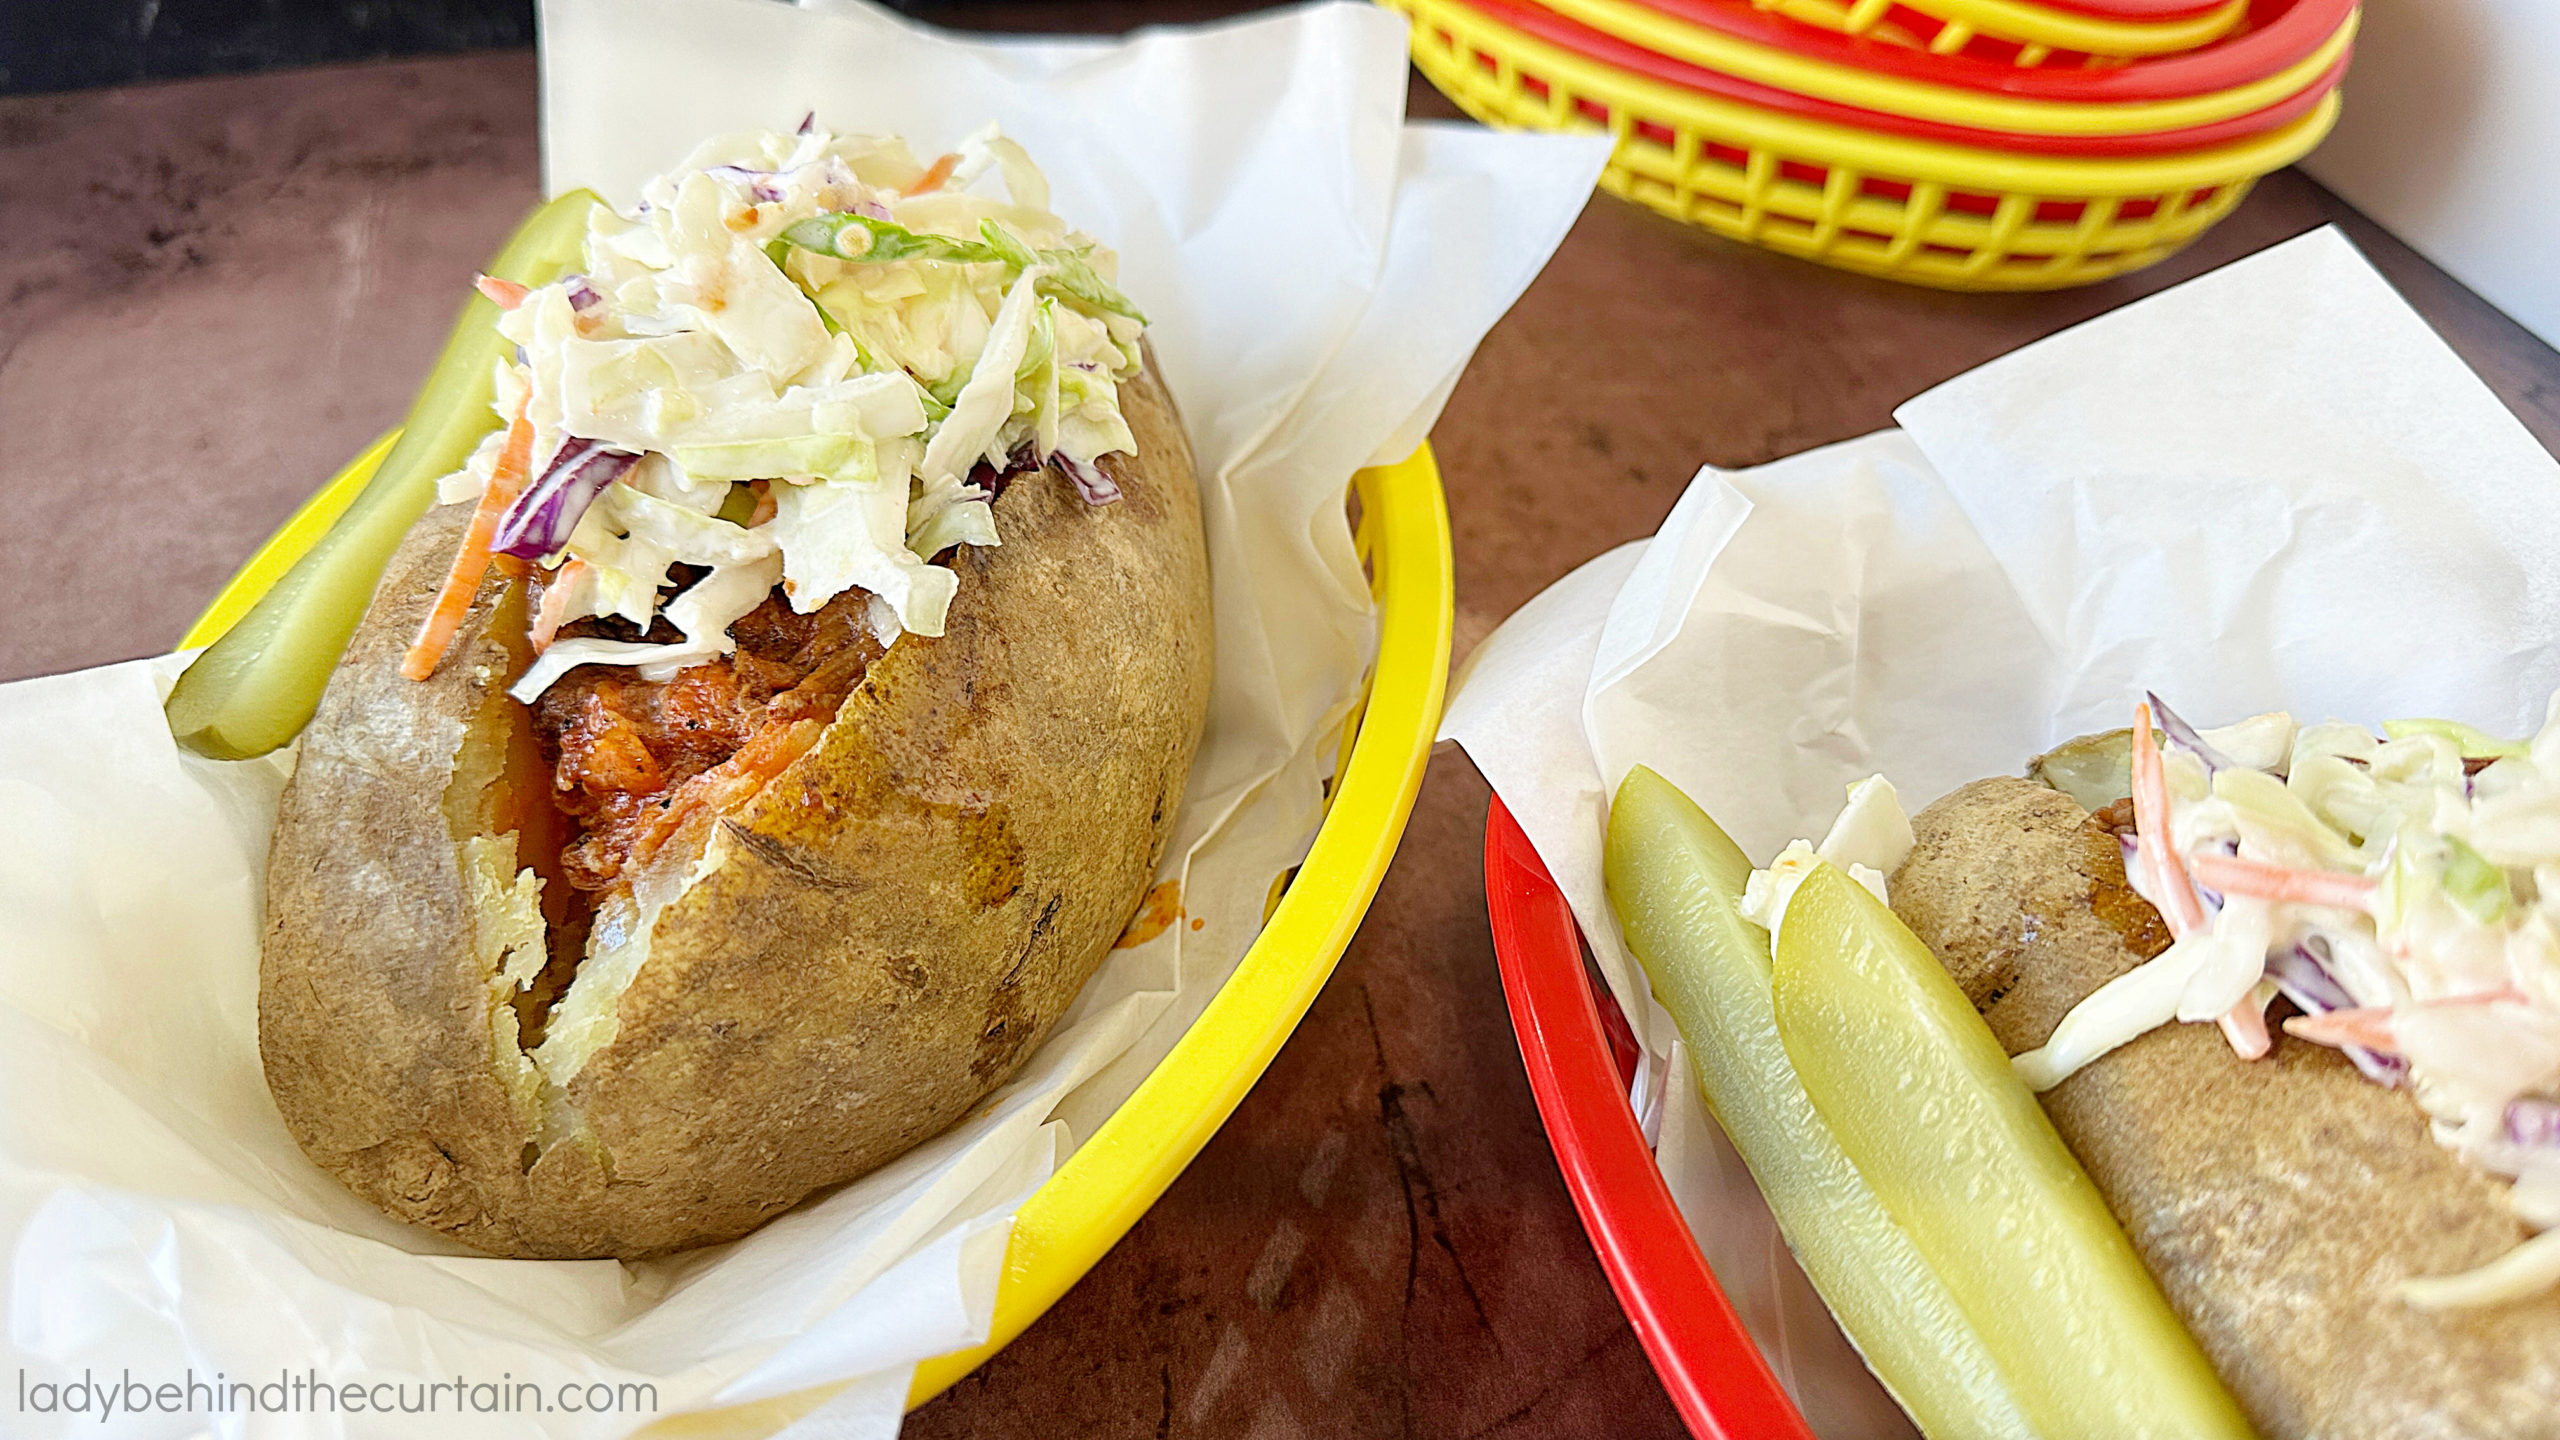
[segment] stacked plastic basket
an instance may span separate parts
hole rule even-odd
[[[2087,283],[2161,260],[2231,211],[2258,177],[2307,154],[2332,125],[2359,15],[2353,0],[1461,0],[1381,0],[1410,19],[1416,66],[1470,115],[1500,127],[1609,132],[1617,143],[1603,187],[1712,231],[1848,270],[1957,289],[2044,289]]]

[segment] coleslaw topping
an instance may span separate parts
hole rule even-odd
[[[837,136],[807,125],[800,133],[746,132],[707,141],[624,214],[599,204],[589,222],[584,271],[538,289],[484,282],[518,357],[500,365],[493,409],[531,428],[530,483],[506,495],[493,550],[542,564],[542,652],[509,693],[528,703],[579,664],[629,665],[650,681],[735,651],[729,628],[780,589],[793,611],[808,615],[855,586],[868,595],[868,625],[881,641],[941,634],[959,577],[933,558],[957,545],[999,545],[991,500],[1010,475],[1054,465],[1092,505],[1119,498],[1098,459],[1135,450],[1117,388],[1141,370],[1144,315],[1115,285],[1116,257],[1050,212],[1048,182],[1021,147],[991,126],[929,166],[897,138]],[[505,427],[438,485],[441,503],[483,500],[504,475]],[[993,171],[1002,199],[975,185]]]
[[[2560,984],[2560,696],[2555,696],[2541,732],[2529,741],[2500,741],[2453,721],[2391,721],[2379,736],[2360,726],[2266,714],[2221,730],[2193,730],[2153,698],[2132,729],[2135,835],[2124,839],[2129,882],[2171,922],[2170,949],[2097,990],[2066,1015],[2044,1046],[2014,1058],[2030,1085],[2047,1090],[2108,1051],[2170,1021],[2220,1022],[2244,1055],[2263,1051],[2267,1007],[2281,994],[2300,1012],[2282,1022],[2287,1036],[2337,1048],[2371,1081],[2410,1090],[2440,1143],[2511,1183],[2510,1204],[2537,1237],[2474,1273],[2406,1282],[2401,1298],[2428,1308],[2503,1303],[2560,1284]]]
[[[1800,839],[1790,842],[1766,869],[1755,869],[1747,879],[1740,913],[1770,933],[1773,955],[1788,907],[1798,887],[1824,862],[1842,869],[1881,903],[1889,903],[1886,878],[1903,862],[1915,844],[1914,830],[1893,786],[1881,775],[1872,775],[1848,787],[1846,802],[1819,844]]]

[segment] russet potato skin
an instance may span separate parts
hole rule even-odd
[[[2460,1271],[2488,1261],[2524,1237],[2498,1183],[2436,1144],[2413,1097],[2366,1081],[2336,1051],[2281,1035],[2265,1060],[2242,1062],[2213,1025],[2174,1024],[2149,1032],[2088,1066],[2042,1097],[2047,1112],[2255,1427],[2269,1440],[2523,1440],[2560,1434],[2560,1295],[2484,1310],[2430,1314],[2399,1303],[2391,1291],[2403,1277]],[[1997,778],[1967,784],[1915,816],[1916,848],[1888,882],[1895,911],[1927,942],[2012,1055],[2043,1043],[2072,1004],[2170,943],[2158,914],[2127,886],[2118,841],[2071,797],[2027,779]]]
[[[691,884],[656,916],[647,958],[618,1000],[615,1033],[548,1102],[511,1089],[494,1031],[503,994],[461,856],[472,806],[455,779],[466,736],[502,717],[510,662],[490,623],[502,587],[490,581],[437,675],[409,683],[395,669],[459,537],[462,506],[430,514],[393,561],[306,737],[275,831],[261,987],[261,1048],[271,1088],[295,1137],[313,1159],[375,1205],[494,1254],[553,1258],[646,1255],[737,1237],[820,1189],[863,1174],[953,1124],[1020,1067],[1072,1001],[1138,906],[1169,835],[1205,717],[1212,665],[1208,583],[1196,481],[1172,404],[1151,371],[1121,389],[1141,457],[1105,460],[1124,499],[1092,507],[1056,472],[1016,476],[994,506],[1002,546],[956,552],[959,589],[942,638],[904,637],[869,667],[820,743],[712,829]]]

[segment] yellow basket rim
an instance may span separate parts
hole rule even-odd
[[[1422,781],[1444,700],[1453,627],[1453,545],[1436,458],[1427,441],[1401,463],[1361,471],[1354,482],[1371,539],[1379,638],[1366,696],[1315,839],[1259,934],[1200,1015],[1137,1088],[1029,1199],[1014,1218],[987,1343],[922,1363],[907,1401],[912,1409],[947,1388],[1022,1332],[1087,1272],[1163,1192],[1232,1113],[1311,1005],[1356,931],[1398,845]],[[397,437],[397,430],[366,448],[262,545],[188,631],[183,648],[212,643],[315,542],[369,479]],[[837,1387],[799,1393],[811,1408]],[[715,1421],[716,1410],[659,1422]]]
[[[2249,0],[2235,0],[2198,14],[2145,21],[2085,14],[2029,0],[1897,0],[1913,10],[1977,34],[2099,56],[2127,58],[2179,52],[2212,42],[2235,28],[2246,15]]]
[[[1968,53],[1977,39],[2016,46],[2016,53],[2005,62],[2014,69],[2044,68],[2064,48],[2007,34],[1966,21],[1931,16],[1926,9],[1907,0],[1748,0],[1754,10],[1783,17],[1808,27],[1888,43],[1898,48],[1939,57],[1964,56],[1970,60],[1988,60]],[[2080,52],[2089,66],[2109,66],[2189,49],[2222,37],[2217,35],[2191,45],[2117,53]],[[1897,3],[1938,21],[1940,28],[1926,39],[1894,20],[1890,13]],[[2215,14],[2229,13],[2245,19],[2247,0],[2238,5],[2224,4]]]
[[[1810,162],[1847,166],[1870,178],[1942,184],[1957,190],[1985,193],[2031,192],[2050,198],[2135,196],[2228,183],[2268,173],[2308,153],[2335,122],[2340,95],[2333,89],[2312,112],[2281,128],[2205,150],[2146,156],[2078,157],[2027,154],[1882,133],[1789,115],[1725,98],[1684,90],[1559,48],[1521,32],[1457,0],[1380,0],[1389,7],[1407,11],[1416,27],[1429,22],[1469,36],[1480,49],[1516,69],[1524,67],[1608,104],[1612,118],[1606,126],[1566,109],[1550,129],[1613,133],[1623,144],[1633,137],[1632,111],[1734,139],[1755,148],[1770,148]]]
[[[2249,115],[2290,98],[2323,79],[2350,47],[2360,24],[2360,8],[2350,8],[2340,26],[2310,55],[2261,80],[2200,95],[2145,101],[2058,101],[1988,93],[1876,72],[1797,54],[1701,27],[1636,0],[1537,0],[1547,8],[1646,49],[1714,71],[1857,108],[1987,131],[2081,137],[2132,135],[2190,128]]]
[[[1233,1111],[1303,1016],[1347,947],[1393,857],[1421,784],[1445,697],[1454,615],[1452,541],[1436,459],[1427,442],[1400,463],[1363,472],[1357,484],[1374,535],[1379,627],[1370,689],[1324,820],[1281,901],[1228,980],[1167,1056],[1018,1213],[988,1343],[922,1365],[909,1404],[931,1398],[1003,1346],[1077,1281],[1165,1189]]]

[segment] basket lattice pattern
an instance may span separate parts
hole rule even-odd
[[[1467,113],[1497,128],[1607,132],[1616,144],[1601,187],[1672,217],[1747,242],[1852,271],[1952,289],[2021,290],[2068,287],[2139,269],[2167,257],[2227,214],[2261,175],[2307,153],[2335,121],[2336,95],[2294,124],[2245,142],[2204,152],[2125,159],[2030,156],[1896,137],[1789,116],[1637,76],[1523,34],[1455,0],[1381,0],[1408,17],[1416,67]]]

